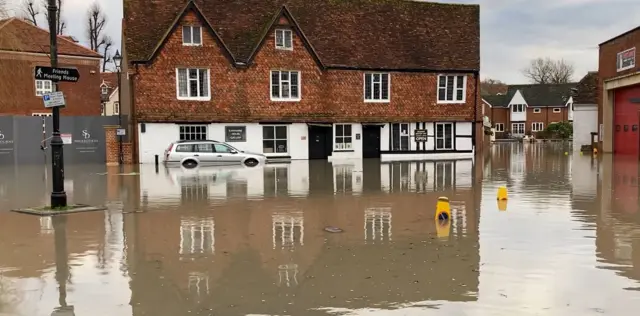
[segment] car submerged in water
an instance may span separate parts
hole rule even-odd
[[[264,154],[252,153],[240,150],[228,144],[213,140],[194,140],[192,141],[180,141],[172,142],[165,151],[163,163],[167,166],[180,166],[190,169],[201,166],[239,165],[237,164],[253,167],[266,163],[266,158]]]

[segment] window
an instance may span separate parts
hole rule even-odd
[[[541,109],[539,108],[534,108],[533,111],[533,113],[541,113]]]
[[[275,32],[275,45],[276,49],[292,50],[293,49],[292,42],[292,31],[287,29],[276,29]]]
[[[466,96],[466,76],[458,75],[438,75],[438,103],[461,103],[465,102]]]
[[[541,122],[536,122],[532,123],[532,132],[536,132],[543,131],[544,129],[544,124]]]
[[[495,126],[495,131],[498,132],[504,132],[504,124],[502,123],[496,123]]]
[[[114,102],[113,107],[114,107],[113,112],[113,113],[117,115],[118,114],[120,113],[120,106],[119,102]]]
[[[280,126],[263,126],[263,153],[268,154],[276,153],[280,154],[288,152],[288,137],[287,126],[282,125]]]
[[[201,144],[196,144],[194,145],[195,151],[200,152],[210,153],[214,152],[213,148],[213,144],[209,143],[199,143]]]
[[[207,125],[181,125],[179,128],[179,140],[189,140],[187,141],[196,140],[207,140]]]
[[[221,144],[214,144],[215,152],[218,153],[230,153],[233,151],[232,148],[229,147],[225,145]]]
[[[297,71],[271,71],[271,100],[284,101],[300,101],[300,73]]]
[[[209,69],[201,69],[179,68],[176,70],[177,76],[177,98],[180,100],[210,100]]]
[[[409,150],[409,123],[395,123],[391,125],[392,133],[392,151],[402,151]]]
[[[515,113],[523,113],[525,109],[525,105],[523,104],[513,104],[512,107],[512,112]]]
[[[388,102],[390,99],[389,90],[390,92],[390,82],[388,73],[365,73],[364,76],[364,97],[365,101],[372,102]]]
[[[453,123],[436,123],[435,137],[436,139],[436,150],[449,150],[453,149],[453,141],[454,137],[453,132]]]
[[[340,150],[348,150],[352,149],[352,126],[349,124],[335,124],[335,149]]]
[[[202,36],[201,27],[199,26],[184,26],[182,27],[183,35],[183,45],[188,46],[198,46],[202,45]]]
[[[34,116],[43,117],[51,117],[52,115],[52,113],[33,113],[30,115]]]
[[[195,152],[195,149],[193,144],[180,144],[182,145],[178,145],[175,150],[177,152]]]
[[[103,86],[101,89],[101,93],[105,95],[108,94],[108,88],[107,86]]]
[[[517,135],[524,134],[525,132],[525,124],[523,123],[512,123],[512,134],[519,134]]]
[[[36,96],[41,96],[47,93],[53,92],[52,81],[48,80],[37,80],[35,81],[36,89]]]
[[[554,108],[553,111],[553,113],[561,113],[561,109],[559,108]]]

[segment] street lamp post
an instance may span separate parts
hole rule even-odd
[[[122,57],[117,49],[115,54],[112,58],[113,62],[114,62],[117,74],[118,98],[118,122],[119,128],[122,128],[122,116],[121,111],[122,113],[121,90],[121,67]],[[119,147],[119,165],[122,166],[123,164],[123,158],[122,139],[122,135],[118,135]]]

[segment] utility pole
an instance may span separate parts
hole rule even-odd
[[[53,187],[51,195],[51,208],[67,207],[67,196],[64,190],[64,170],[63,147],[63,142],[60,136],[60,111],[59,107],[52,108],[53,116],[53,135],[51,142],[52,164],[52,169]],[[50,51],[51,67],[55,69],[58,65],[57,54],[57,12],[58,10],[56,0],[48,0],[48,19],[50,38]],[[58,91],[58,82],[52,82],[53,91]]]

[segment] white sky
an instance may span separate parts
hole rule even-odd
[[[479,3],[481,7],[481,76],[498,79],[511,84],[525,83],[526,79],[521,75],[520,70],[527,65],[529,60],[538,57],[563,58],[572,62],[576,68],[575,81],[591,70],[597,70],[598,44],[610,38],[640,25],[640,0],[432,0],[437,2]],[[68,25],[68,33],[76,37],[84,46],[88,44],[85,28],[86,12],[92,0],[66,0],[63,15]],[[97,0],[108,15],[107,31],[119,47],[120,32],[122,13],[122,2],[117,0]],[[14,12],[19,14],[21,0],[8,0]]]

